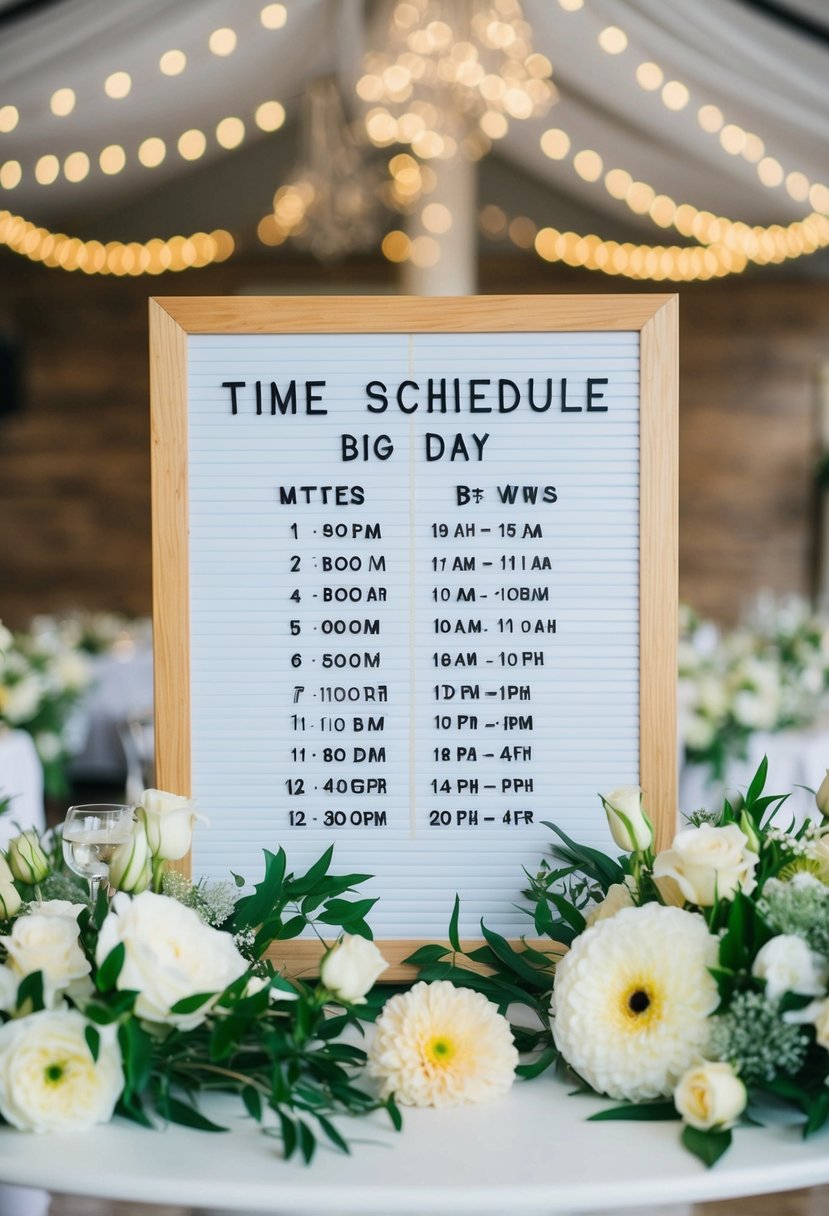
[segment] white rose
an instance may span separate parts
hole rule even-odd
[[[118,890],[137,894],[149,887],[152,876],[152,859],[145,824],[138,819],[133,825],[131,841],[117,847],[110,864],[109,881],[111,886]]]
[[[698,827],[688,827],[677,834],[671,848],[658,853],[652,871],[661,894],[670,903],[677,902],[677,896],[700,907],[712,906],[716,899],[731,899],[738,890],[749,895],[756,885],[754,874],[759,858],[747,848],[748,839],[735,823],[719,827],[703,823]]]
[[[251,976],[246,985],[244,992],[244,997],[249,998],[254,996],[270,986],[269,1000],[272,1003],[284,1000],[291,1001],[299,999],[299,994],[295,992],[289,992],[282,988],[270,987],[271,981],[270,977],[256,976]]]
[[[766,995],[771,1000],[776,1000],[788,992],[811,996],[825,995],[828,973],[826,959],[812,950],[804,940],[794,935],[785,934],[776,936],[766,943],[757,954],[752,967],[754,977],[766,981]]]
[[[745,1086],[729,1064],[703,1062],[685,1072],[674,1091],[674,1102],[677,1110],[687,1124],[703,1131],[715,1128],[727,1128],[733,1125],[745,1108],[747,1099]]]
[[[653,827],[642,806],[642,792],[639,786],[622,786],[605,795],[600,795],[614,840],[619,847],[628,852],[644,852],[653,844]]]
[[[0,656],[12,648],[13,644],[13,636],[10,630],[0,622]]]
[[[83,903],[75,903],[67,900],[54,899],[38,901],[30,906],[30,913],[43,916],[62,917],[76,921],[79,914],[88,906]]]
[[[821,834],[807,843],[807,856],[817,861],[820,867],[819,873],[821,879],[829,877],[829,833],[824,829]]]
[[[166,860],[178,860],[184,857],[191,847],[193,822],[195,818],[192,802],[187,798],[152,789],[142,793],[137,813],[145,824],[149,846],[154,857]]]
[[[320,977],[323,986],[339,1001],[349,1004],[364,1004],[366,995],[382,972],[387,969],[388,964],[375,944],[360,936],[345,934],[324,956],[321,964]]]
[[[634,905],[633,896],[635,885],[632,878],[628,876],[623,883],[616,883],[609,886],[606,896],[602,901],[590,909],[586,917],[586,923],[588,928],[602,920],[611,918],[624,908],[632,907]]]
[[[25,722],[34,717],[40,704],[43,693],[43,686],[39,677],[33,676],[27,676],[15,684],[5,688],[5,699],[3,709],[4,717],[13,725]]]
[[[80,947],[78,923],[68,916],[33,913],[16,919],[11,934],[0,938],[8,953],[8,965],[21,979],[37,971],[43,972],[44,1005],[52,1009],[57,1002],[58,994],[89,975],[92,967]]]
[[[829,817],[829,770],[828,768],[826,774],[816,794],[815,800],[818,809],[823,817]]]
[[[97,1061],[93,1061],[85,1036],[87,1021],[76,1011],[41,1011],[0,1027],[0,1111],[6,1120],[19,1129],[38,1133],[80,1131],[110,1120],[124,1084],[121,1060],[114,1027],[98,1027],[100,1046]]]
[[[0,1010],[12,1014],[17,1008],[17,994],[21,978],[8,966],[0,965]]]
[[[206,925],[193,909],[187,908],[174,899],[146,891],[134,897],[117,893],[101,928],[96,949],[96,960],[99,966],[120,942],[125,946],[125,960],[116,984],[119,989],[140,992],[134,1011],[146,1021],[171,1024],[188,1031],[203,1022],[216,998],[189,1014],[171,1014],[171,1007],[186,997],[204,993],[221,994],[227,986],[244,974],[248,965],[235,946],[230,935]]]
[[[28,885],[34,885],[43,881],[49,873],[49,860],[42,846],[37,832],[30,828],[12,839],[8,847],[8,861],[13,877]]]

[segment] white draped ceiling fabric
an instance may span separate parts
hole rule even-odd
[[[257,243],[255,217],[267,213],[295,158],[295,133],[303,96],[314,79],[336,78],[349,116],[362,113],[355,89],[365,52],[377,48],[385,5],[367,0],[286,0],[284,24],[262,25],[263,0],[58,0],[30,3],[0,0],[0,211],[87,239],[139,241],[172,233],[224,227],[249,247]],[[784,225],[829,208],[829,12],[824,0],[787,0],[753,5],[744,0],[521,0],[536,50],[550,59],[559,99],[543,117],[513,122],[489,155],[499,168],[503,209],[561,229],[561,212],[607,239],[681,244],[684,238],[634,211],[603,184],[608,169],[620,169],[675,201],[753,225]],[[704,130],[698,112],[705,106],[719,109],[723,126],[734,127],[732,152],[723,147],[719,131]],[[636,75],[641,64],[658,65],[664,81],[682,86],[672,94],[642,87]],[[278,101],[287,113],[284,126],[267,133],[254,119],[260,105]],[[568,133],[569,154],[552,160],[540,142],[549,127]],[[596,180],[584,180],[572,162],[579,149],[597,153],[602,165]],[[163,141],[167,154],[154,168],[142,165],[138,152],[149,138]],[[160,70],[160,57],[172,49],[185,53],[187,66],[173,76]],[[624,33],[627,42],[617,54],[603,49],[599,37],[609,26]],[[236,37],[230,54],[210,51],[210,35],[230,28]],[[73,90],[72,112],[58,117],[49,106],[58,90]],[[129,74],[129,92],[108,97],[104,84],[115,73]],[[799,260],[817,272],[828,260],[819,254]],[[764,141],[760,157],[756,139],[740,152],[741,132]],[[531,212],[519,182],[533,183]],[[109,90],[123,93],[126,78],[120,75]],[[278,109],[270,108],[264,124],[273,126]],[[214,44],[226,52],[233,39]]]

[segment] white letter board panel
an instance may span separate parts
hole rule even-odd
[[[482,915],[491,927],[512,937],[532,930],[518,910],[523,866],[533,869],[553,839],[542,821],[553,820],[579,839],[602,847],[610,842],[596,792],[639,781],[639,333],[420,333],[189,335],[188,346],[192,790],[211,827],[195,834],[194,871],[216,879],[233,871],[258,880],[263,847],[285,846],[291,869],[302,870],[334,841],[336,870],[373,873],[365,892],[380,896],[371,918],[376,937],[429,939],[443,937],[456,891],[462,896],[462,934],[475,936]]]

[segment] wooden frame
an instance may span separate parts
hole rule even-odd
[[[187,337],[192,334],[491,332],[639,331],[640,344],[640,778],[661,847],[669,841],[676,827],[676,706],[678,403],[678,307],[676,295],[638,295],[512,296],[428,298],[310,297],[174,297],[150,300],[150,361],[153,531],[156,771],[158,787],[186,794],[191,790],[188,550]],[[285,951],[293,970],[312,967],[319,955],[314,943],[300,942]],[[412,950],[415,942],[383,942],[384,954],[395,965]]]

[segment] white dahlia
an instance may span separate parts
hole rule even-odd
[[[670,1095],[682,1074],[703,1054],[709,1031],[708,1018],[719,1002],[716,985],[708,970],[717,962],[718,943],[700,914],[650,903],[642,907],[623,909],[610,919],[602,920],[579,936],[556,969],[554,997],[554,1038],[562,1057],[595,1090],[617,1099],[637,1101]]]
[[[481,993],[459,988],[444,980],[431,983],[419,982],[409,991],[390,998],[376,1023],[374,1037],[369,1050],[369,1071],[381,1080],[381,1096],[393,1094],[399,1103],[411,1106],[447,1107],[488,1101],[505,1093],[512,1083],[518,1058],[508,1022]]]

